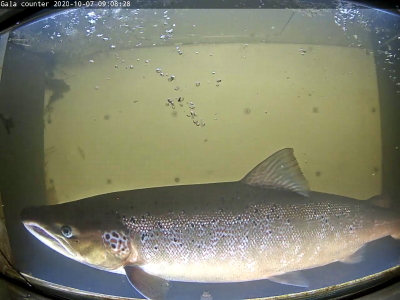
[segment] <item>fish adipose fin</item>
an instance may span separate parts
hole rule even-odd
[[[310,189],[307,181],[301,170],[295,157],[293,149],[287,148],[276,152],[258,165],[239,182],[252,186],[285,190],[289,190],[308,197]]]
[[[395,219],[391,221],[392,225],[392,229],[390,235],[395,239],[400,239],[400,206],[399,201],[395,201],[399,199],[399,195],[395,193],[393,194],[387,194],[377,195],[370,198],[367,201],[373,206],[385,209],[391,210],[396,217]]]
[[[295,272],[290,272],[275,276],[269,277],[268,280],[278,283],[282,284],[295,286],[307,288],[309,287],[309,283],[308,280],[304,277],[300,271],[293,271]]]
[[[371,205],[382,208],[392,208],[392,199],[387,195],[377,195],[372,197],[367,200]]]
[[[361,262],[363,259],[365,254],[365,250],[366,246],[365,245],[360,248],[354,253],[348,257],[340,261],[341,262],[347,264],[353,264]]]
[[[142,269],[138,266],[125,266],[124,268],[128,279],[132,286],[142,295],[148,299],[157,300],[161,300],[165,299],[165,297],[170,287],[170,282],[159,277],[151,275],[147,273]]]

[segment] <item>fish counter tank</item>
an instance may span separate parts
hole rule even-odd
[[[386,8],[376,9],[346,2],[324,3],[289,1],[213,3],[171,2],[111,2],[94,1],[93,6],[48,9],[2,32],[0,43],[0,201],[2,205],[0,240],[2,273],[47,293],[74,299],[228,299],[324,299],[349,296],[377,285],[398,280],[400,251],[400,87],[398,54],[400,49],[399,10]]]

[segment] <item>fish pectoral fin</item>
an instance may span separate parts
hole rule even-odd
[[[132,286],[142,295],[148,299],[157,300],[161,300],[165,299],[165,297],[170,287],[169,281],[159,277],[151,275],[147,273],[139,266],[125,266],[124,268],[128,279]]]
[[[365,250],[366,246],[365,245],[360,248],[354,253],[348,257],[342,260],[339,261],[346,264],[353,264],[361,262],[363,259],[365,254]]]
[[[268,278],[268,280],[278,283],[282,284],[295,286],[302,287],[306,288],[309,287],[309,283],[307,279],[304,277],[300,271],[293,271],[295,272],[290,272],[279,275],[273,276]]]
[[[287,190],[295,192],[308,197],[310,190],[306,179],[302,172],[294,155],[294,151],[290,148],[286,148],[275,153],[259,164],[239,182],[252,186],[256,186],[264,188],[269,188]]]

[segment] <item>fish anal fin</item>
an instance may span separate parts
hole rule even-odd
[[[397,240],[400,239],[400,232],[397,231],[397,232],[391,234],[391,237]]]
[[[279,275],[273,276],[268,278],[268,280],[278,283],[282,284],[295,286],[302,287],[306,288],[309,287],[309,283],[307,279],[304,277],[300,271],[293,271],[295,272],[290,272]]]
[[[162,278],[148,274],[139,266],[134,265],[132,266],[125,266],[124,268],[128,279],[131,284],[140,294],[149,299],[156,300],[161,300],[165,299],[165,297],[170,287],[170,282]]]
[[[364,258],[365,252],[365,245],[363,246],[357,250],[357,251],[346,258],[342,260],[339,261],[346,264],[353,264],[361,262]]]
[[[259,164],[240,181],[243,183],[252,186],[256,186],[264,188],[269,188],[287,190],[295,192],[308,197],[310,189],[307,181],[301,170],[295,157],[293,149],[289,148],[285,148],[275,153]]]

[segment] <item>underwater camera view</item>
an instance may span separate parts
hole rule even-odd
[[[12,265],[27,280],[81,294],[155,300],[183,299],[224,300],[266,298],[281,295],[320,295],[344,286],[349,287],[398,269],[400,256],[400,89],[398,53],[400,48],[399,17],[391,13],[342,4],[336,8],[256,9],[126,9],[103,8],[57,10],[3,34],[1,41],[4,45],[0,90],[0,157],[1,161],[0,194],[9,239]]]

